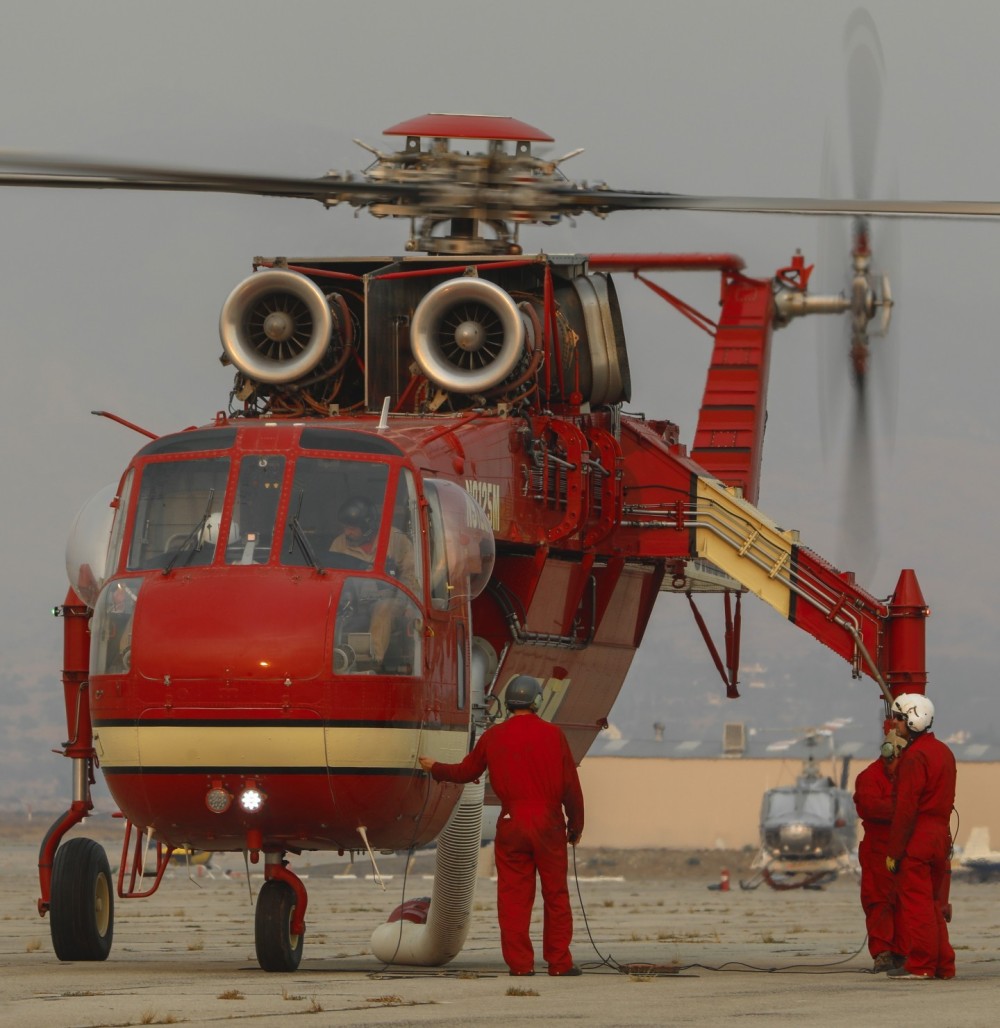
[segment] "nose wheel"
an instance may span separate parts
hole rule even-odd
[[[92,839],[76,838],[63,843],[56,852],[52,867],[51,900],[49,913],[51,938],[56,956],[60,961],[104,961],[112,948],[114,913],[114,895],[109,864],[104,848]]]
[[[296,891],[287,881],[276,878],[265,880],[257,899],[255,917],[255,946],[258,963],[265,972],[292,972],[299,967],[303,950],[304,930],[295,930],[294,922],[298,906]]]

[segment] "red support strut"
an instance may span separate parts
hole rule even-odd
[[[739,698],[738,683],[740,620],[740,594],[736,593],[736,615],[734,623],[731,611],[729,592],[725,593],[726,641],[726,663],[725,667],[702,615],[695,603],[692,593],[686,593],[693,614],[715,664],[726,687],[727,698],[734,699]]]
[[[64,652],[62,676],[67,727],[67,740],[63,745],[63,755],[73,760],[73,798],[69,809],[54,822],[46,834],[40,848],[38,862],[40,894],[37,904],[39,914],[44,916],[50,908],[52,869],[55,853],[62,839],[71,828],[83,821],[94,807],[89,788],[93,784],[96,755],[94,748],[89,702],[89,610],[71,588],[60,611],[63,620],[64,638]]]

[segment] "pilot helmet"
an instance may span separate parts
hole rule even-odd
[[[930,729],[934,720],[935,712],[933,702],[922,694],[902,694],[894,700],[891,709],[893,717],[904,721],[911,732],[920,733]]]
[[[378,524],[372,506],[367,500],[361,497],[353,497],[345,502],[340,508],[338,515],[338,519],[342,525],[354,527],[361,531],[361,542],[368,542],[376,535]]]

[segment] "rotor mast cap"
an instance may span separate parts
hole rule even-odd
[[[547,162],[531,155],[531,143],[551,143],[554,137],[520,120],[504,116],[436,113],[423,115],[388,127],[385,136],[405,136],[405,146],[393,155],[380,155],[377,164],[365,174],[389,186],[395,182],[418,186],[419,196],[411,200],[391,199],[369,205],[375,216],[409,217],[414,226],[406,250],[457,255],[517,255],[522,252],[512,223],[555,223],[562,209],[549,196],[549,188],[557,174],[557,162]],[[486,141],[482,153],[452,146],[453,139]],[[482,225],[492,233],[492,238],[479,233]],[[435,230],[447,225],[442,235]]]
[[[384,130],[383,135],[391,135],[416,137],[478,139],[535,142],[553,142],[554,138],[538,129],[515,118],[504,116],[436,113],[423,115],[400,123]]]

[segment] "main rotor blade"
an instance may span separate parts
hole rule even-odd
[[[421,185],[404,183],[385,184],[332,174],[315,178],[304,178],[150,167],[120,163],[93,162],[72,158],[39,156],[0,151],[0,186],[212,192],[314,199],[325,203],[390,201],[402,198],[419,197],[426,191]]]
[[[566,189],[558,191],[566,198],[567,206],[574,198],[579,209],[599,211],[657,209],[699,210],[720,212],[843,216],[862,215],[893,217],[909,217],[969,219],[983,217],[1000,217],[1000,201],[973,201],[826,199],[818,198],[703,196],[679,194],[592,190],[575,191]]]
[[[424,204],[430,212],[474,212],[477,217],[509,218],[511,211],[539,213],[592,211],[599,214],[620,210],[696,210],[741,213],[962,218],[1000,217],[1000,201],[927,201],[715,196],[589,188],[539,179],[476,182],[436,175],[410,181],[361,179],[332,174],[315,178],[304,178],[174,169],[28,155],[0,151],[0,186],[212,192],[314,199],[331,205],[343,201],[361,205],[372,203]]]

